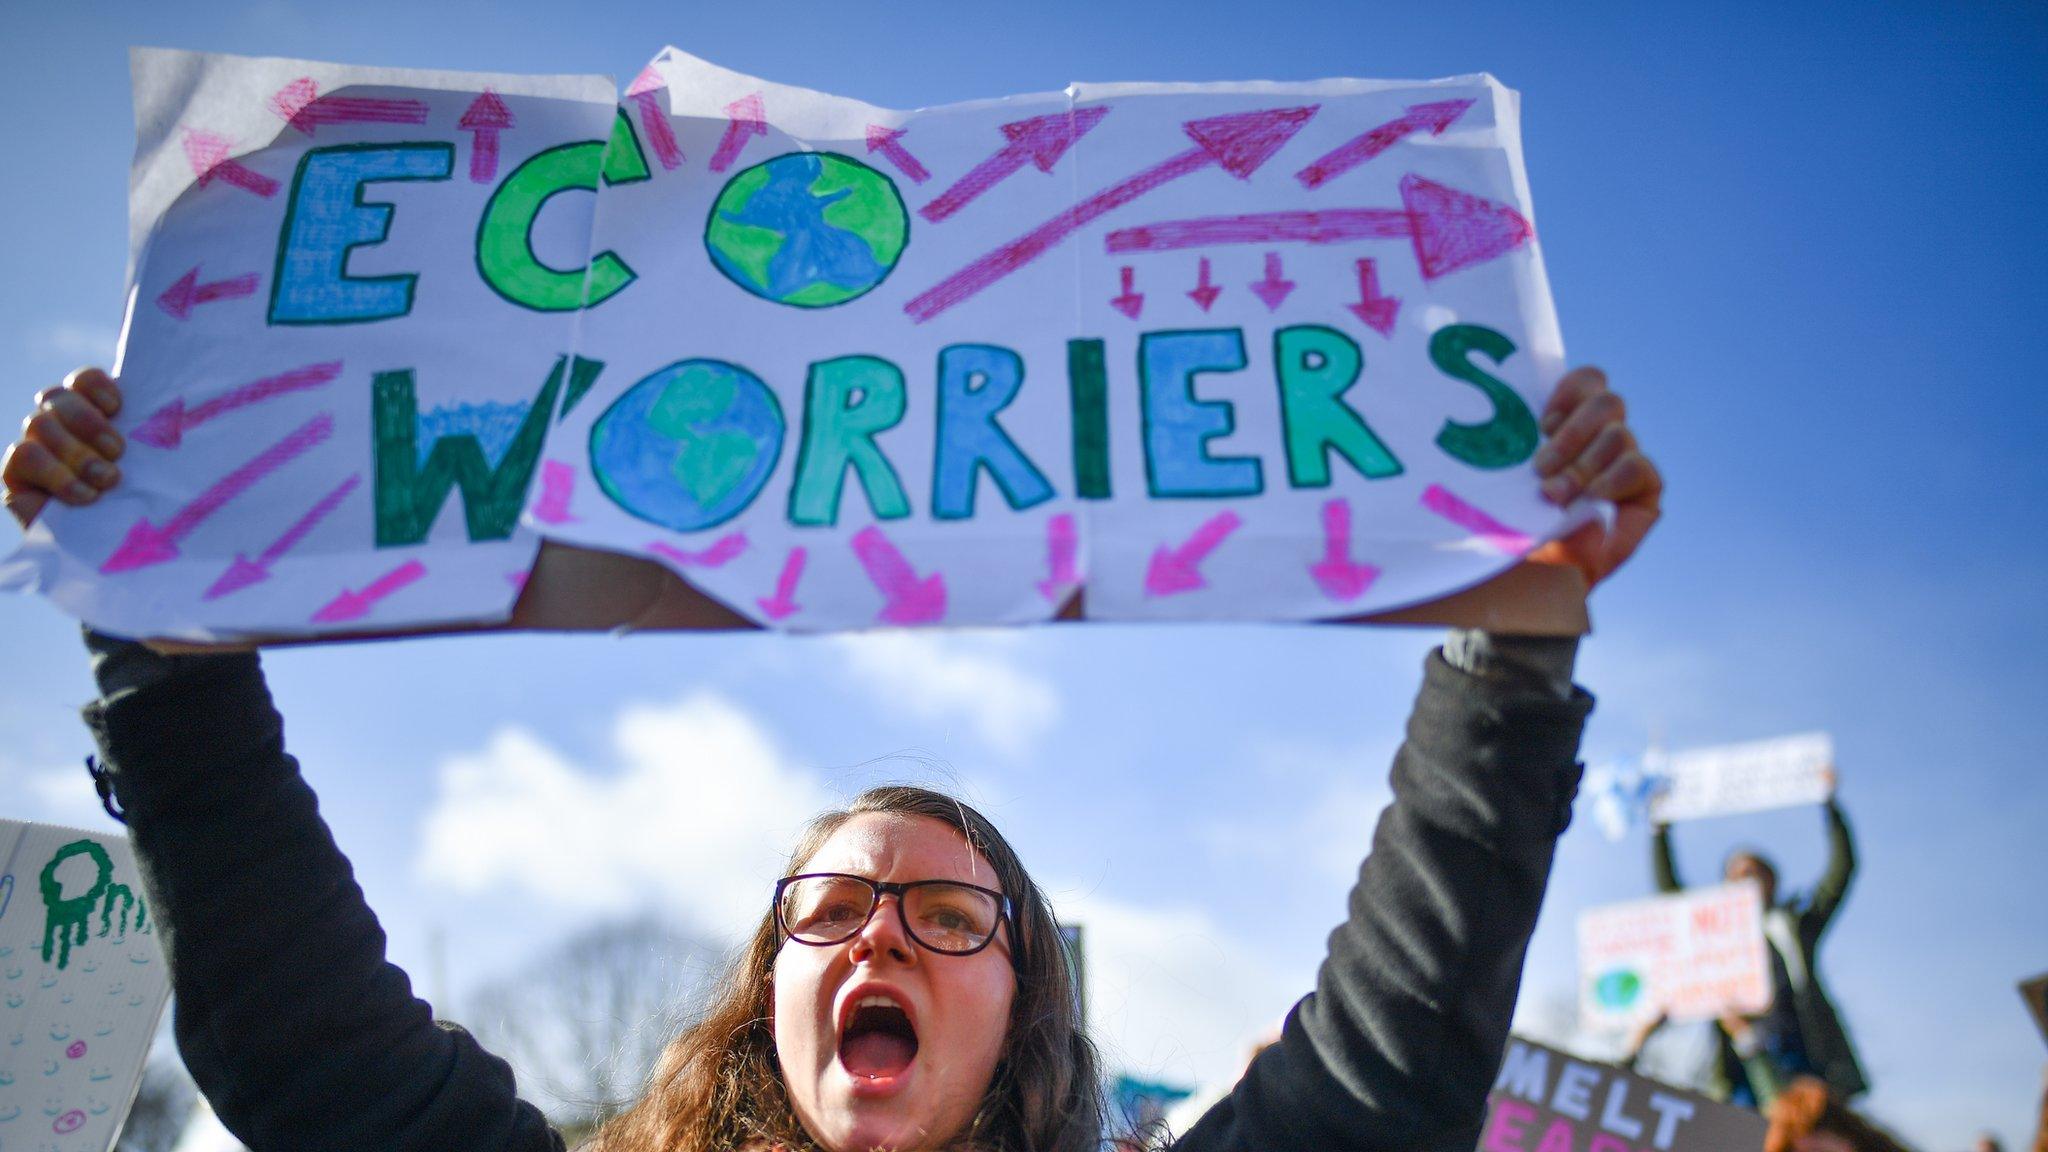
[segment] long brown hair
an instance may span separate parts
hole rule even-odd
[[[1018,973],[1008,1030],[992,1081],[958,1147],[992,1152],[1097,1152],[1104,1138],[1096,1053],[1082,1028],[1075,991],[1053,911],[1009,844],[985,817],[959,800],[915,786],[884,786],[863,793],[844,809],[823,814],[808,825],[792,854],[787,873],[797,873],[850,818],[870,812],[930,817],[955,829],[989,862],[1015,910],[1013,951]],[[763,917],[723,980],[705,1014],[667,1046],[640,1101],[601,1128],[588,1147],[594,1152],[719,1152],[779,1146],[797,1152],[818,1148],[793,1113],[780,1072],[770,1023],[771,973],[781,942],[765,898]]]

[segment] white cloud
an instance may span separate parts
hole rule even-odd
[[[759,914],[797,831],[833,799],[815,779],[791,765],[754,717],[718,694],[697,693],[670,707],[636,706],[623,710],[613,725],[618,771],[604,774],[579,768],[532,734],[516,727],[499,731],[483,749],[443,762],[437,799],[426,819],[417,870],[423,879],[465,892],[507,887],[577,911],[614,914],[636,909],[654,897],[709,930],[736,935],[745,931]]]
[[[1252,778],[1266,786],[1257,791],[1280,802],[1276,806],[1248,798],[1244,806],[1199,828],[1197,836],[1212,853],[1238,867],[1257,866],[1274,875],[1294,874],[1307,867],[1307,877],[1344,884],[1355,878],[1382,810],[1393,801],[1386,775],[1397,745],[1390,739],[1337,749],[1285,739],[1269,739],[1253,744],[1249,757]],[[1313,801],[1302,804],[1296,797],[1312,795]]]
[[[1059,722],[1062,701],[1052,682],[1021,667],[1014,658],[1015,638],[1003,633],[959,634],[875,632],[836,637],[832,643],[843,658],[846,674],[878,703],[910,718],[929,723],[962,722],[989,748],[1012,759],[1024,759],[1038,739]]]
[[[102,324],[56,323],[36,330],[36,342],[46,356],[67,362],[90,363],[105,366],[111,363],[119,333],[112,327]]]

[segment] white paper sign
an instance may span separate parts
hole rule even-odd
[[[106,1149],[112,1146],[136,1092],[160,1013],[170,993],[167,973],[128,844],[122,837],[0,819],[0,1148]]]
[[[1715,1019],[1725,1012],[1752,1014],[1769,1007],[1771,990],[1759,890],[1753,881],[1740,882],[1586,910],[1577,921],[1582,1018],[1595,1027],[1630,1028],[1654,1018],[1660,1010],[1677,1022]]]
[[[1488,578],[1591,513],[1545,504],[1528,461],[1563,352],[1532,219],[1514,94],[1484,75],[1426,82],[1072,86],[1064,91],[904,113],[739,75],[667,49],[619,102],[591,79],[480,77],[157,53],[138,55],[137,267],[123,354],[127,482],[101,506],[36,526],[19,569],[67,608],[106,628],[187,637],[344,631],[504,618],[535,542],[504,522],[519,501],[533,534],[653,558],[758,624],[797,629],[1045,621],[1083,588],[1091,618],[1319,619],[1430,601]]]
[[[1659,779],[1660,786],[1649,799],[1651,819],[1665,823],[1820,803],[1832,796],[1835,781],[1833,745],[1828,733],[1812,733],[1736,745],[1692,750],[1647,758],[1645,771]]]

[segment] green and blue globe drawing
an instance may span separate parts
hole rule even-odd
[[[713,206],[706,224],[705,243],[715,266],[736,285],[761,298],[798,308],[823,308],[843,304],[872,290],[892,272],[908,241],[909,215],[892,180],[855,159],[836,154],[803,152],[781,155],[738,173],[724,187]]]
[[[1640,974],[1630,968],[1619,968],[1609,970],[1599,975],[1594,984],[1594,999],[1601,1007],[1611,1010],[1622,1010],[1631,1007],[1644,990],[1644,983]]]
[[[723,523],[747,507],[775,469],[784,436],[785,421],[777,398],[760,379],[744,369],[722,361],[695,358],[670,365],[638,381],[600,416],[590,429],[590,467],[605,493],[629,514],[679,532],[697,531]]]

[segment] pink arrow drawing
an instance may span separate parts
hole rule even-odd
[[[1268,251],[1264,257],[1264,275],[1262,279],[1251,283],[1248,288],[1272,311],[1276,311],[1296,287],[1295,282],[1284,278],[1280,253]]]
[[[181,321],[187,319],[196,305],[222,300],[253,295],[260,284],[260,274],[251,273],[202,284],[198,281],[199,267],[195,265],[156,298],[156,303],[162,311]]]
[[[755,93],[726,105],[729,121],[709,165],[710,171],[722,173],[727,170],[736,159],[750,137],[768,135],[762,94]]]
[[[650,543],[646,549],[681,566],[714,568],[721,567],[741,555],[746,549],[748,541],[744,533],[736,532],[721,536],[706,548],[698,551],[688,551],[660,541]]]
[[[768,618],[778,622],[799,611],[801,606],[793,599],[807,560],[807,550],[799,545],[790,549],[778,576],[772,597],[758,598],[756,602]]]
[[[129,571],[178,558],[178,543],[229,502],[301,454],[324,442],[333,432],[333,417],[323,412],[203,491],[201,495],[175,513],[161,528],[153,525],[145,518],[136,522],[99,570],[104,574]]]
[[[253,561],[238,552],[228,568],[204,593],[203,599],[211,601],[268,579],[271,573],[270,569],[342,503],[360,483],[361,474],[355,474],[331,491],[295,522]]]
[[[929,180],[932,173],[899,141],[906,134],[905,130],[871,124],[866,127],[867,151],[871,154],[879,153],[914,183],[921,184]]]
[[[1150,596],[1166,596],[1200,589],[1207,586],[1199,565],[1240,526],[1241,520],[1234,512],[1224,511],[1204,522],[1186,542],[1177,548],[1161,545],[1152,555],[1145,578],[1146,593]]]
[[[943,576],[939,573],[920,579],[910,563],[878,527],[870,526],[855,534],[850,542],[856,557],[871,581],[884,595],[886,603],[876,619],[881,622],[903,625],[934,623],[943,618],[947,605],[947,591]]]
[[[187,129],[183,134],[182,144],[199,186],[204,188],[216,179],[264,198],[274,196],[280,189],[278,182],[228,157],[233,143],[226,138],[212,133]]]
[[[321,96],[313,78],[301,77],[287,84],[271,97],[269,105],[273,111],[301,133],[311,136],[319,125],[351,123],[425,124],[429,111],[428,105],[419,100]]]
[[[502,99],[487,88],[468,107],[458,121],[457,129],[473,133],[469,178],[476,183],[487,183],[494,179],[499,157],[499,132],[516,126],[515,117]]]
[[[1503,523],[1439,485],[1431,484],[1424,493],[1420,501],[1426,509],[1465,529],[1485,545],[1505,555],[1521,556],[1534,547],[1535,539]]]
[[[1079,540],[1074,518],[1071,514],[1063,513],[1049,518],[1047,529],[1047,556],[1048,578],[1037,585],[1043,597],[1056,606],[1063,602],[1080,581],[1077,567]]]
[[[1296,178],[1308,189],[1312,190],[1377,156],[1404,138],[1426,131],[1433,135],[1440,135],[1476,102],[1472,98],[1412,105],[1403,116],[1373,128],[1324,155],[1297,173]]]
[[[414,559],[386,573],[359,591],[344,590],[331,601],[314,613],[310,620],[322,623],[340,623],[359,620],[381,601],[425,577],[428,570],[422,561]]]
[[[182,397],[173,400],[156,410],[131,432],[132,438],[166,450],[178,448],[185,432],[230,412],[286,394],[323,386],[337,378],[343,367],[342,362],[324,362],[293,370],[236,387],[188,409]]]
[[[1325,537],[1325,554],[1322,560],[1310,567],[1310,574],[1327,596],[1338,601],[1351,601],[1363,594],[1380,573],[1377,567],[1352,560],[1350,555],[1352,530],[1351,511],[1348,501],[1339,498],[1326,501],[1322,508],[1322,521]]]
[[[1109,300],[1112,305],[1132,320],[1138,319],[1143,306],[1144,296],[1134,291],[1134,269],[1126,264],[1120,271],[1121,294]]]
[[[522,593],[531,575],[530,571],[525,570],[511,571],[504,574],[506,581],[517,591]]]
[[[1200,257],[1199,264],[1198,285],[1187,293],[1204,312],[1208,312],[1223,290],[1211,282],[1211,263],[1209,257]]]
[[[1400,209],[1355,208],[1199,218],[1165,222],[1114,231],[1105,239],[1108,253],[1169,250],[1227,244],[1288,241],[1322,245],[1361,239],[1410,239],[1424,279],[1431,280],[1498,257],[1521,246],[1534,235],[1532,225],[1512,207],[1465,193],[1410,173],[1400,184],[1404,207]]]
[[[1001,130],[1009,143],[977,165],[919,211],[923,217],[934,224],[947,219],[994,186],[1018,172],[1029,162],[1048,175],[1072,145],[1091,130],[1109,111],[1105,104],[1067,112],[1055,113],[1001,125]]]
[[[684,159],[662,104],[660,92],[666,88],[666,82],[653,66],[649,64],[628,88],[626,97],[638,106],[643,131],[663,169],[674,170]]]
[[[1363,323],[1386,337],[1391,337],[1400,306],[1399,298],[1380,294],[1375,261],[1369,257],[1356,260],[1360,295],[1359,302],[1344,305]]]
[[[556,525],[574,522],[578,519],[570,510],[576,474],[572,465],[556,460],[544,460],[541,467],[541,490],[533,506],[534,518],[544,523]]]
[[[1182,177],[1215,166],[1241,180],[1247,179],[1290,139],[1316,112],[1319,105],[1257,111],[1186,122],[1181,126],[1195,146],[1145,169],[1067,209],[1025,235],[986,254],[905,304],[905,311],[919,322],[925,322],[1015,272],[1094,220]]]

